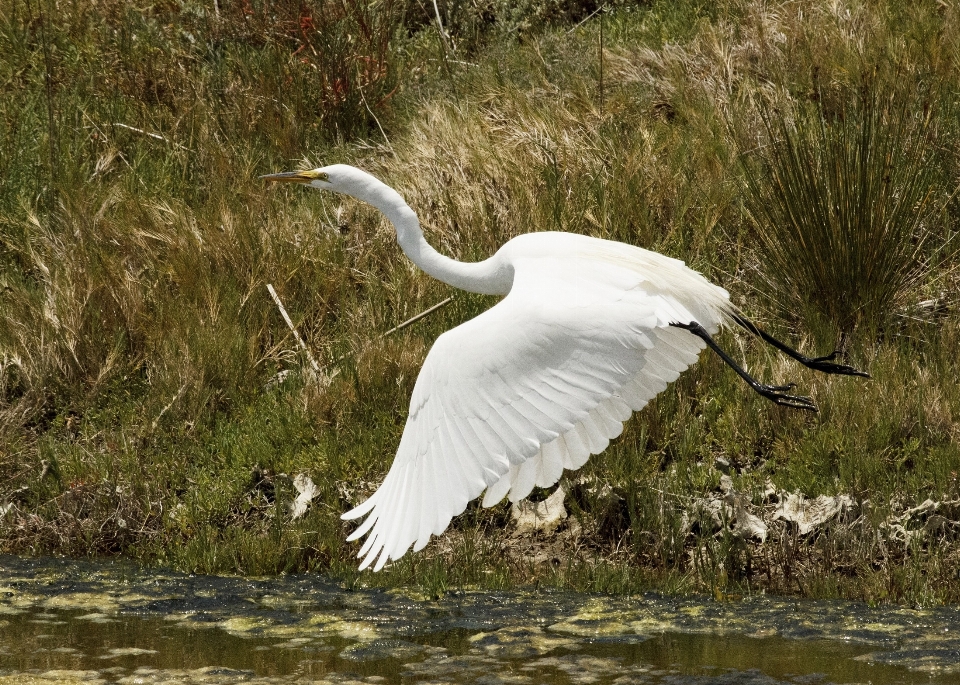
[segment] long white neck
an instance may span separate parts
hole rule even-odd
[[[368,174],[362,187],[350,188],[350,194],[376,207],[388,218],[395,228],[399,245],[410,260],[428,274],[447,284],[467,291],[491,295],[506,295],[512,286],[513,270],[503,259],[496,255],[484,261],[473,263],[458,262],[441,254],[426,242],[416,214],[396,191]]]

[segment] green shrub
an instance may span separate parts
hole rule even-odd
[[[756,154],[758,164],[746,164],[747,208],[756,226],[760,267],[770,295],[783,313],[824,320],[845,333],[862,326],[879,332],[931,271],[943,246],[937,243],[936,211],[943,206],[938,195],[940,178],[935,150],[938,132],[935,110],[929,101],[870,88],[845,102],[838,96],[829,108],[820,97],[814,104],[796,104],[784,110],[770,109],[760,112],[768,142]]]

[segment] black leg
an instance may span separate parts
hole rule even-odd
[[[786,391],[796,387],[795,384],[776,386],[761,384],[752,377],[719,347],[706,330],[698,322],[684,323],[672,322],[668,325],[687,330],[703,340],[715,352],[755,391],[778,405],[816,412],[819,411],[812,399],[808,397],[786,394]]]
[[[765,341],[797,361],[809,368],[826,373],[857,376],[870,378],[869,374],[847,365],[832,363],[838,354],[837,350],[826,356],[811,358],[805,356],[768,334],[748,320],[738,315],[734,315],[733,318],[735,322],[748,331],[760,337]]]

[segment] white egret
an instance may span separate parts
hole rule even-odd
[[[623,422],[676,379],[708,344],[758,392],[780,405],[817,411],[811,399],[786,393],[794,386],[769,386],[756,382],[718,347],[711,337],[727,322],[742,325],[807,366],[831,373],[866,375],[850,367],[832,363],[835,354],[810,360],[762,332],[736,312],[727,292],[675,259],[627,244],[562,232],[538,232],[514,237],[487,260],[465,264],[441,255],[425,241],[416,215],[397,192],[369,174],[341,164],[310,170],[267,175],[264,180],[298,183],[351,196],[377,207],[394,225],[401,250],[422,270],[443,282],[470,292],[506,296],[493,308],[441,335],[427,355],[414,389],[406,423],[393,464],[377,492],[342,518],[367,517],[347,540],[368,536],[359,552],[361,570],[373,564],[375,571],[404,555],[411,546],[418,552],[475,498],[486,492],[482,504],[489,508],[507,496],[514,502],[525,498],[534,486],[549,487],[558,481],[565,469],[576,470],[622,432]]]

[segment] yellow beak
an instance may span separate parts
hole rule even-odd
[[[310,183],[318,177],[313,171],[295,171],[293,172],[287,172],[263,175],[259,177],[265,181],[274,182]]]

